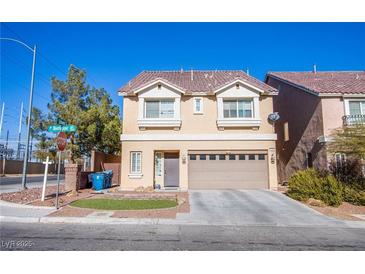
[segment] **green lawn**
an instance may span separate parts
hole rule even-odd
[[[128,200],[106,199],[85,199],[83,200],[78,200],[71,203],[71,206],[83,208],[87,208],[105,210],[133,210],[154,209],[169,208],[177,206],[177,202],[174,200],[161,199],[157,200]]]

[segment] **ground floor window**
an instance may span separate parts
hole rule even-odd
[[[131,152],[131,158],[130,167],[131,174],[140,174],[141,172],[141,162],[142,152]]]

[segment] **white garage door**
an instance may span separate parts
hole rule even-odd
[[[197,152],[189,152],[188,172],[189,186],[190,189],[268,189],[268,164],[266,152],[262,152],[258,151],[254,152],[242,152],[234,153],[218,152],[201,151]]]

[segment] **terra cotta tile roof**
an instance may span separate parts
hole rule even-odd
[[[213,94],[214,91],[236,80],[240,80],[247,83],[268,93],[272,92],[276,92],[278,91],[274,88],[251,76],[240,70],[212,70],[208,71],[196,70],[190,71],[143,71],[121,88],[118,91],[123,95],[133,94],[133,92],[157,80],[161,80],[166,82],[171,85],[183,90],[187,94]]]
[[[326,94],[344,94],[342,95],[351,94],[365,94],[365,71],[348,71],[320,72],[268,72],[267,77],[272,76],[294,84],[302,88],[315,93],[319,95]]]

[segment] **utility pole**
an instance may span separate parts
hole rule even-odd
[[[32,70],[31,81],[29,99],[28,112],[27,131],[26,146],[25,151],[23,168],[22,181],[22,188],[26,190],[26,179],[27,167],[29,148],[30,134],[31,116],[33,99],[34,79],[35,74],[36,52],[36,46],[35,44],[33,48],[29,46],[25,43],[19,40],[12,38],[4,37],[0,37],[0,40],[6,41],[10,41],[18,43],[22,45],[32,52],[33,54]]]
[[[32,107],[33,99],[34,79],[35,70],[36,54],[36,46],[34,46],[33,51],[33,57],[32,72],[31,83],[29,99],[28,112],[27,131],[26,144],[25,151],[23,168],[22,181],[22,188],[26,190],[26,179],[27,171],[28,157],[29,151],[30,131],[31,119]]]
[[[3,121],[5,106],[5,102],[3,102],[2,107],[0,122],[0,139],[1,137],[3,123]]]
[[[6,141],[5,146],[6,151],[8,147],[9,131],[10,130],[7,130]]]
[[[32,156],[33,142],[33,136],[32,136],[30,141],[30,145],[29,156],[28,156],[30,161],[32,161]]]
[[[7,130],[6,140],[5,147],[6,155],[5,157],[7,160],[8,156],[8,146],[9,134],[9,130]]]
[[[2,176],[5,176],[6,162],[8,155],[8,142],[9,134],[9,130],[7,130],[7,135],[6,139],[5,148],[3,154],[3,159],[2,157],[3,163],[2,163],[3,165],[2,167],[3,171]]]
[[[17,159],[21,158],[20,157],[20,151],[21,143],[20,145],[21,140],[21,136],[22,124],[23,106],[23,102],[21,102],[20,116],[19,119],[18,136],[18,142],[17,155]]]

